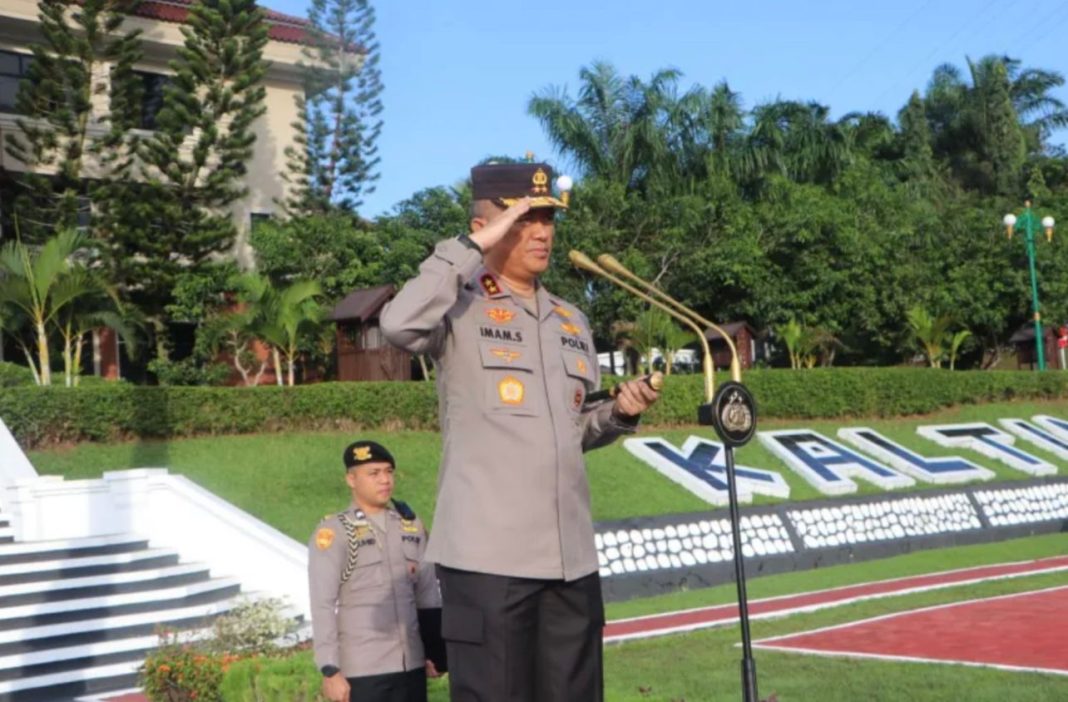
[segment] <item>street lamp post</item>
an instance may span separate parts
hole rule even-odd
[[[1045,370],[1046,366],[1042,329],[1035,260],[1035,242],[1036,216],[1032,209],[1032,202],[1029,197],[1025,202],[1024,212],[1018,218],[1013,213],[1006,214],[1003,219],[1008,237],[1011,239],[1015,228],[1019,226],[1024,229],[1029,262],[1036,349],[1038,370]],[[1048,241],[1052,241],[1053,230],[1055,222],[1052,216],[1046,216],[1041,220],[1041,224],[1045,231]]]

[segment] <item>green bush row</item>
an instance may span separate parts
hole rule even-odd
[[[256,432],[299,429],[368,428],[372,427],[421,429],[437,427],[437,400],[434,384],[422,382],[327,383],[286,388],[145,387],[119,383],[76,388],[0,387],[0,416],[24,446],[33,447],[56,443]],[[925,413],[956,404],[1068,397],[1068,373],[1012,371],[979,372],[894,368],[841,368],[835,369],[751,371],[744,379],[757,399],[759,416],[785,418],[884,417]],[[697,405],[704,401],[702,379],[698,376],[669,376],[661,402],[649,412],[645,423],[657,426],[695,423]],[[727,380],[721,372],[716,382]]]

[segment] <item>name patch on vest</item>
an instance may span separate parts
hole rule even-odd
[[[516,343],[523,343],[522,332],[517,330],[488,328],[489,327],[480,327],[480,334],[482,338],[485,338]]]

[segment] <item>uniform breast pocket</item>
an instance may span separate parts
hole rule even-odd
[[[592,366],[593,361],[587,354],[575,351],[561,350],[562,360],[568,381],[565,385],[565,402],[574,414],[579,415],[586,396],[593,389],[595,381],[595,370]]]
[[[355,566],[351,568],[351,573],[346,584],[347,596],[346,600],[353,604],[365,604],[377,602],[385,590],[388,583],[384,560],[381,552],[375,540],[371,538],[370,543],[364,543],[358,547]]]
[[[479,346],[485,409],[491,415],[537,416],[541,413],[541,400],[536,388],[537,377],[533,359],[525,347],[508,344],[481,342]]]

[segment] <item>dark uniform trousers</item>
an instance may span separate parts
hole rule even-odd
[[[477,573],[438,566],[437,571],[443,599],[442,632],[446,641],[452,702],[601,702],[603,698],[603,674],[602,651],[604,611],[598,572],[572,581],[534,579]]]
[[[427,681],[425,667],[404,672],[346,678],[350,685],[350,702],[427,702]]]

